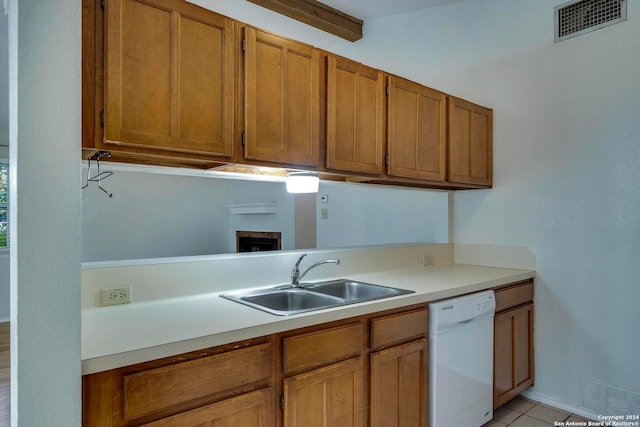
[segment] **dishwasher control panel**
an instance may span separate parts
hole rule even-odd
[[[477,315],[491,311],[495,311],[495,299],[492,291],[493,294],[474,298],[473,303],[473,311],[475,315]]]
[[[429,304],[429,325],[430,333],[435,333],[442,332],[455,326],[461,324],[477,319],[487,317],[493,317],[495,310],[495,298],[493,290],[479,292],[475,294],[467,295]]]

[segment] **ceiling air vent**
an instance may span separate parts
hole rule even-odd
[[[626,21],[627,17],[627,13],[626,0],[573,0],[555,7],[555,42],[561,41],[594,31],[607,26]]]

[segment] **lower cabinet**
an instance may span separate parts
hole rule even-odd
[[[88,375],[83,376],[83,425],[93,427],[172,426],[289,427],[362,427],[369,426],[392,427],[426,426],[427,415],[428,355],[428,311],[425,303],[285,332]]]
[[[83,425],[92,427],[167,426],[191,426],[208,425],[236,427],[269,427],[274,426],[297,427],[332,426],[347,427],[427,427],[428,412],[428,311],[425,303],[267,336],[83,376]],[[533,282],[529,281],[496,289],[496,305],[494,355],[494,408],[499,407],[533,384]]]
[[[284,379],[283,383],[284,427],[291,427],[295,426],[308,427],[338,426],[343,427],[364,427],[363,407],[364,401],[364,366],[362,358],[358,357]]]
[[[383,350],[371,354],[371,414],[370,427],[400,427],[417,426],[426,427],[427,423],[428,353],[426,338]]]
[[[331,327],[318,326],[285,333],[281,335],[282,349],[283,393],[281,402],[283,425],[287,427],[338,426],[359,427],[364,425],[365,385],[365,367],[363,355],[366,347],[365,341],[367,324],[361,317],[340,322]]]
[[[269,340],[260,339],[211,348],[89,375],[83,377],[83,425],[94,427],[117,427],[147,425],[202,425],[203,420],[220,420],[220,425],[239,426],[274,426],[273,370],[274,347]],[[237,423],[233,420],[261,420],[261,423]]]
[[[519,304],[514,307],[506,308],[496,313],[494,327],[494,409],[498,408],[514,398],[533,384],[534,378],[533,339],[534,318],[532,297],[533,283],[529,282],[522,285],[509,288],[505,290],[505,295],[510,295],[514,298],[513,305],[525,300],[524,304]],[[496,303],[500,307],[501,297],[500,292],[496,290]]]

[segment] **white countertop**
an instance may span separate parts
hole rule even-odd
[[[110,307],[86,308],[82,309],[82,374],[88,374],[196,350],[360,315],[461,295],[535,277],[535,271],[529,270],[452,264],[443,266],[408,268],[365,274],[354,274],[344,278],[377,284],[413,290],[413,294],[289,316],[277,316],[219,297],[220,292],[214,292]]]

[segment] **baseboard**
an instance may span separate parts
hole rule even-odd
[[[598,420],[598,415],[590,412],[582,407],[574,405],[540,393],[535,391],[530,390],[526,390],[521,394],[526,398],[537,401],[580,416],[592,420]]]
[[[10,318],[8,317],[4,318],[6,317],[0,317],[0,323],[6,323],[10,322]]]

